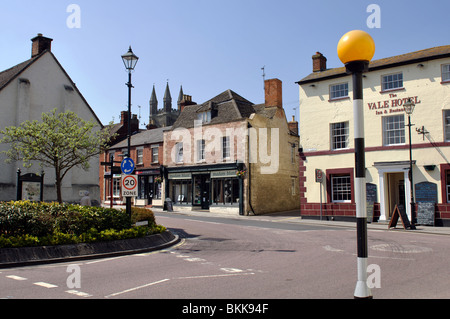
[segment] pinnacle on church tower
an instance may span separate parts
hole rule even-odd
[[[168,82],[167,82],[165,94],[163,99],[164,103],[164,112],[166,112],[170,113],[172,109],[172,100],[171,96]]]

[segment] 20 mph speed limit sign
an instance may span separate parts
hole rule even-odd
[[[122,196],[125,197],[137,197],[138,195],[138,187],[137,176],[135,175],[122,175]]]

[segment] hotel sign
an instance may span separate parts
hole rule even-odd
[[[412,102],[416,105],[422,103],[418,97],[418,96],[402,98],[398,98],[396,94],[389,94],[389,100],[375,102],[371,102],[367,103],[369,110],[376,112],[376,115],[383,115],[390,114],[398,112],[404,112],[403,104],[410,98]]]

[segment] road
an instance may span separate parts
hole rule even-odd
[[[114,258],[85,261],[74,264],[57,264],[0,270],[0,299],[123,299],[234,299],[352,299],[356,281],[356,232],[354,228],[316,225],[289,222],[289,217],[275,222],[257,218],[227,218],[190,216],[178,214],[157,214],[157,221],[183,238],[178,245],[162,251]],[[376,283],[381,287],[372,289],[374,299],[450,298],[450,253],[449,236],[426,234],[403,231],[369,230],[369,263],[377,266],[380,280]]]

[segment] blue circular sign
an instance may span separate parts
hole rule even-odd
[[[133,173],[135,169],[135,165],[134,161],[130,158],[126,158],[122,161],[121,165],[121,169],[123,174],[128,175],[132,174]]]

